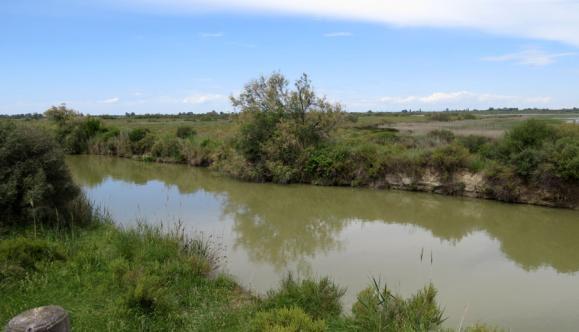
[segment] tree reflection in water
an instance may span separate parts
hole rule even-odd
[[[323,253],[343,249],[339,234],[353,221],[365,223],[376,222],[417,226],[428,231],[437,238],[455,244],[473,232],[484,232],[499,241],[502,252],[510,259],[526,270],[533,270],[546,265],[561,273],[571,273],[579,271],[579,213],[575,211],[506,204],[495,202],[415,193],[359,189],[295,185],[285,186],[239,182],[216,175],[202,169],[194,169],[179,165],[167,165],[93,156],[78,156],[67,159],[77,183],[87,187],[97,186],[108,178],[116,179],[141,185],[153,180],[161,181],[167,185],[177,187],[183,195],[203,191],[220,198],[223,203],[223,217],[231,217],[234,221],[233,229],[236,235],[235,248],[243,247],[254,261],[268,263],[280,269],[291,263],[295,263],[307,270],[307,259]]]

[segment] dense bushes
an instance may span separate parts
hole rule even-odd
[[[11,123],[0,123],[0,209],[2,213],[0,217],[0,224],[23,223],[30,223],[34,221],[63,222],[71,219],[71,207],[74,201],[79,195],[79,189],[74,183],[64,162],[62,151],[47,133],[37,128],[31,128]]]
[[[86,153],[89,147],[89,141],[98,134],[108,131],[103,125],[100,120],[89,116],[84,116],[75,110],[67,108],[65,104],[58,106],[53,106],[43,114],[55,125],[56,138],[66,153],[75,154]]]

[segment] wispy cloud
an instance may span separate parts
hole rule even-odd
[[[195,105],[204,104],[209,102],[223,100],[227,98],[223,95],[217,94],[193,94],[183,98],[182,103]]]
[[[339,37],[349,37],[353,35],[351,32],[331,32],[323,34],[324,37],[332,38]]]
[[[467,105],[494,104],[501,105],[524,104],[545,104],[551,102],[552,98],[539,96],[529,97],[484,93],[479,93],[467,91],[457,91],[453,92],[436,92],[428,95],[420,96],[389,96],[383,97],[379,100],[384,103],[398,105],[426,105],[449,106],[460,104]]]
[[[220,32],[204,32],[199,34],[199,36],[203,38],[219,38],[224,36],[224,33]]]
[[[304,15],[316,17],[377,22],[400,26],[459,27],[475,29],[489,33],[557,41],[579,46],[579,1],[569,0],[537,0],[533,1],[513,0],[439,0],[435,1],[423,0],[390,0],[386,1],[368,0],[306,0],[284,1],[258,0],[152,0],[145,1],[128,0],[119,0],[138,8],[146,7],[156,11],[166,11],[200,13],[211,11],[222,11],[259,12]]]
[[[120,100],[120,98],[118,97],[114,97],[106,99],[100,101],[99,103],[104,104],[114,104],[119,102]]]
[[[538,48],[531,48],[518,52],[495,56],[489,56],[481,58],[485,61],[502,62],[512,62],[523,65],[539,66],[543,66],[551,64],[555,62],[557,58],[572,56],[576,55],[578,53],[572,52],[550,53]]]
[[[256,44],[251,43],[239,42],[227,42],[226,45],[243,48],[256,48]]]

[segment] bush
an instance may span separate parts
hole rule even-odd
[[[295,308],[283,308],[275,309],[263,312],[258,312],[255,317],[251,320],[249,330],[253,332],[319,332],[326,331],[326,326],[324,320],[314,320],[303,311],[302,309],[293,307]]]
[[[554,129],[544,122],[536,119],[530,119],[516,126],[506,133],[503,143],[503,148],[507,154],[519,153],[525,149],[532,148],[540,148],[541,146],[547,139],[556,137],[556,133]]]
[[[554,164],[555,171],[558,176],[565,180],[575,181],[579,181],[579,139],[571,137],[565,137],[558,140],[552,147],[548,149],[549,153],[548,159]]]
[[[434,130],[428,133],[428,137],[432,138],[446,144],[450,143],[455,140],[455,135],[452,131],[444,129],[440,130]]]
[[[434,168],[440,172],[445,174],[450,175],[459,170],[465,168],[469,165],[469,161],[470,155],[467,149],[460,145],[455,143],[446,146],[440,147],[434,150],[431,157],[431,163]]]
[[[25,223],[35,221],[65,221],[68,216],[67,212],[72,202],[79,195],[80,191],[74,183],[64,162],[64,155],[54,140],[43,130],[7,123],[9,124],[0,124],[0,209],[2,213],[0,217],[0,224]]]
[[[134,128],[136,129],[132,129],[128,134],[129,140],[133,143],[139,142],[140,141],[146,137],[150,132],[149,129],[143,128]]]
[[[469,136],[465,136],[459,137],[458,142],[462,145],[469,150],[470,153],[476,153],[480,152],[484,145],[492,141],[488,138],[483,136],[471,135],[467,135]]]
[[[188,126],[180,126],[179,128],[178,126],[176,133],[176,137],[183,139],[191,138],[192,137],[196,135],[196,132],[192,127]]]
[[[436,300],[437,290],[431,285],[429,285],[408,299],[404,299],[399,296],[394,294],[385,286],[382,288],[375,282],[373,286],[359,293],[357,301],[353,306],[352,310],[353,316],[350,321],[351,328],[357,331],[430,331],[440,326],[444,320],[442,309],[437,305]]]
[[[298,307],[315,319],[326,319],[336,317],[341,314],[342,306],[340,301],[342,296],[345,294],[345,290],[336,285],[328,277],[317,280],[308,279],[300,281],[295,280],[290,273],[286,278],[283,279],[279,290],[270,291],[264,302],[264,307],[269,309],[274,308],[284,308]]]
[[[515,168],[517,175],[525,179],[527,179],[531,177],[537,169],[538,165],[543,161],[545,157],[543,151],[535,148],[526,148],[519,152],[512,153],[510,157],[510,164]]]
[[[306,177],[316,184],[333,185],[344,184],[344,182],[349,182],[350,165],[349,165],[351,154],[349,148],[344,145],[332,145],[317,149],[311,154],[305,168]],[[347,178],[349,180],[343,180]]]
[[[179,140],[175,137],[170,137],[169,136],[160,138],[152,145],[151,152],[154,157],[168,161],[179,162],[184,161],[185,157],[182,153],[181,145]]]

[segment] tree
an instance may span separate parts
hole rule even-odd
[[[329,103],[323,98],[316,95],[309,79],[306,74],[296,81],[293,90],[288,88],[289,82],[284,76],[278,73],[274,73],[268,77],[261,77],[248,83],[238,97],[231,97],[232,105],[241,111],[240,120],[241,124],[235,147],[243,156],[249,162],[259,169],[263,170],[265,178],[276,180],[276,173],[285,173],[281,182],[291,181],[304,158],[304,153],[310,148],[318,146],[329,138],[330,134],[344,116],[340,105]]]
[[[58,125],[62,125],[66,122],[80,115],[80,113],[73,109],[68,108],[64,103],[58,106],[53,106],[44,112],[44,115],[50,120],[54,122]]]

